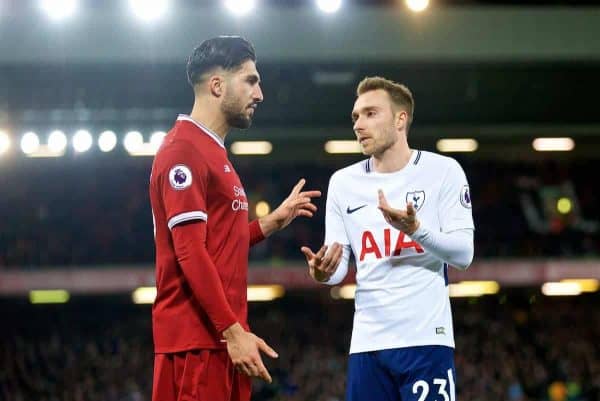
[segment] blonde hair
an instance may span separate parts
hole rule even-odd
[[[380,89],[386,91],[390,97],[394,105],[406,112],[408,116],[407,127],[407,132],[410,127],[413,119],[414,105],[414,99],[410,90],[404,85],[382,77],[376,76],[366,77],[359,83],[356,91],[356,95],[359,96],[367,92]]]

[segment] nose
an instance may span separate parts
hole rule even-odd
[[[355,121],[353,125],[353,128],[354,132],[358,132],[362,130],[363,129],[362,124],[361,118],[359,116]]]
[[[262,90],[260,86],[261,85],[256,85],[255,89],[253,93],[253,99],[255,103],[259,103],[262,102],[264,97],[263,96]]]

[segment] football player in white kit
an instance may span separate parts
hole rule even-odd
[[[454,341],[447,272],[448,264],[464,271],[470,264],[474,253],[473,238],[474,227],[471,210],[471,198],[466,177],[461,167],[454,159],[433,153],[409,148],[407,138],[413,115],[414,101],[410,90],[405,86],[380,77],[367,77],[358,85],[357,96],[352,113],[353,129],[367,159],[337,171],[331,178],[327,195],[325,245],[316,253],[307,247],[301,247],[308,261],[310,275],[317,281],[332,285],[340,283],[347,274],[350,251],[354,256],[357,265],[354,321],[350,349],[346,401],[455,401]]]

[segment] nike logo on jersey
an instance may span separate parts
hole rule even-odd
[[[346,212],[348,213],[346,214],[351,214],[367,206],[367,204],[365,204],[358,207],[351,209],[348,205]]]

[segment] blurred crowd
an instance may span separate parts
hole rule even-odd
[[[48,266],[74,266],[116,264],[147,264],[153,262],[154,252],[152,218],[148,198],[148,186],[151,158],[105,157],[96,156],[97,160],[60,159],[50,160],[21,160],[0,169],[0,268]],[[476,232],[476,257],[484,258],[507,257],[597,257],[600,253],[600,237],[599,233],[600,205],[590,161],[509,163],[459,159],[470,181]],[[303,259],[298,247],[305,245],[317,248],[323,240],[325,197],[329,178],[334,171],[348,164],[350,160],[330,158],[327,162],[283,163],[272,164],[267,157],[259,160],[241,159],[234,161],[248,195],[252,217],[256,203],[265,199],[273,209],[285,198],[298,179],[307,177],[307,188],[321,189],[325,196],[316,202],[320,209],[313,219],[300,218],[287,228],[251,250],[251,261],[274,266],[295,259]]]
[[[553,299],[540,296],[534,291],[521,290],[497,296],[478,299],[453,299],[456,344],[457,400],[469,401],[600,401],[600,315],[594,312],[600,304],[597,293],[581,297]],[[2,300],[0,309],[7,325],[0,333],[0,401],[150,401],[153,359],[149,308],[130,304],[127,299],[105,298],[75,300],[71,304],[54,306],[37,306],[17,305],[16,301]],[[264,360],[274,379],[272,384],[254,381],[252,401],[342,401],[344,396],[346,364],[353,310],[352,301],[331,301],[325,291],[307,293],[291,293],[276,302],[251,304],[250,319],[253,330],[279,352],[279,360]]]

